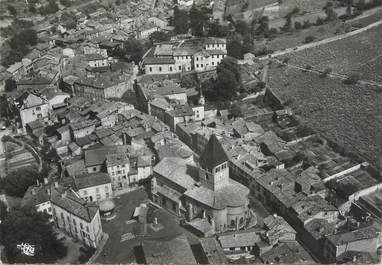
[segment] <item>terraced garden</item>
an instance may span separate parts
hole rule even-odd
[[[349,150],[359,153],[367,160],[382,169],[382,88],[371,86],[345,85],[341,79],[327,77],[323,78],[315,73],[309,72],[304,72],[295,68],[285,66],[281,67],[274,64],[269,68],[268,80],[268,84],[279,97],[288,102],[300,119],[316,130],[322,133],[330,139]],[[332,52],[327,55],[320,50],[310,52],[324,56],[326,61],[340,66],[340,63],[332,59],[332,57],[345,60],[345,55],[338,55],[338,48],[336,48],[337,53]],[[341,44],[340,46],[349,57],[348,59],[349,63],[345,64],[343,68],[351,66],[350,61],[357,60],[349,54],[351,47],[347,48]],[[361,59],[359,52],[367,56],[368,52],[363,52],[361,47],[354,53],[356,58]],[[318,60],[314,62],[326,67],[326,65]],[[306,56],[304,63],[308,63]],[[295,63],[299,62],[294,57]],[[368,74],[373,74],[372,71]]]

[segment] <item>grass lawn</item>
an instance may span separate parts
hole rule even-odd
[[[156,240],[167,240],[175,237],[185,232],[191,245],[199,243],[198,238],[183,228],[178,224],[177,217],[162,209],[158,209],[154,212],[154,216],[157,217],[159,223],[164,226],[161,230],[155,232],[148,228],[145,236],[141,236],[143,233],[143,225],[138,223],[125,224],[127,223],[125,222],[131,220],[135,207],[140,206],[138,205],[148,199],[148,194],[142,189],[134,191],[115,198],[116,208],[116,218],[109,221],[103,221],[102,225],[103,231],[109,235],[109,238],[103,250],[95,262],[98,263],[125,263],[140,262],[135,258],[134,247],[140,245],[145,239]],[[137,236],[133,239],[120,242],[121,236],[127,233],[131,233]]]

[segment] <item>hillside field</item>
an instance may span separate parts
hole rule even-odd
[[[340,40],[309,49],[304,50],[287,55],[285,56],[290,58],[290,63],[304,67],[308,65],[312,66],[315,69],[321,69],[331,68],[334,73],[349,75],[355,73],[359,74],[361,79],[379,82],[382,82],[382,26],[379,26],[356,35]]]
[[[315,73],[307,72],[286,66],[280,67],[274,64],[269,68],[268,80],[268,84],[277,95],[288,102],[300,119],[305,123],[320,132],[333,141],[346,148],[360,154],[371,163],[382,169],[382,88],[370,86],[345,85],[341,79],[327,77],[323,78]]]

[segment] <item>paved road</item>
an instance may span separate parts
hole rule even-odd
[[[259,57],[260,60],[266,60],[273,57],[276,57],[308,49],[336,41],[350,37],[359,34],[368,30],[376,27],[382,25],[382,20],[380,20],[365,27],[343,34],[332,37],[319,41],[306,44],[295,47],[290,48],[283,50],[277,51],[267,56]]]

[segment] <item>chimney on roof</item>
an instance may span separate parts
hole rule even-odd
[[[48,195],[51,195],[50,188],[47,188],[46,191]]]
[[[67,192],[65,189],[61,194],[61,198],[65,198],[67,194]]]
[[[40,186],[40,183],[38,179],[37,180],[37,186]]]
[[[56,180],[54,183],[54,187],[57,188],[58,188],[58,182]]]
[[[48,178],[44,178],[44,183],[45,185],[48,184]]]
[[[36,195],[35,187],[34,189],[33,187],[31,191],[32,195]]]

